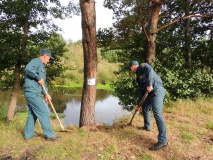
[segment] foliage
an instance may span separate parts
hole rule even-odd
[[[82,88],[83,84],[83,68],[84,64],[83,55],[82,45],[81,42],[71,42],[67,44],[67,49],[69,50],[65,52],[63,56],[60,57],[60,64],[66,69],[63,75],[59,77],[58,77],[53,81],[52,81],[54,85],[72,86],[74,85],[79,86],[79,84]],[[97,84],[99,85],[103,85],[110,84],[112,81],[116,80],[116,76],[112,73],[118,70],[119,63],[110,63],[106,62],[106,59],[103,59],[101,55],[99,49],[98,51],[98,69]]]
[[[49,84],[57,77],[63,77],[63,73],[67,70],[67,68],[63,66],[63,65],[60,58],[61,58],[68,49],[66,46],[66,42],[61,35],[54,33],[52,37],[45,43],[42,46],[42,48],[49,48],[51,51],[54,58],[54,62],[53,60],[47,67],[48,73],[47,77],[47,81]]]
[[[0,45],[2,46],[0,49],[0,87],[6,90],[12,88],[13,93],[10,100],[10,104],[8,108],[7,122],[10,122],[14,116],[16,105],[18,92],[23,81],[23,71],[26,64],[33,58],[38,54],[41,47],[46,47],[51,48],[47,43],[48,40],[50,44],[55,45],[50,42],[52,37],[56,38],[55,33],[59,29],[52,21],[51,17],[59,18],[63,18],[67,12],[66,7],[61,7],[60,1],[56,0],[52,1],[39,0],[29,1],[21,1],[23,0],[11,1],[4,0],[0,2]],[[62,71],[61,67],[57,63],[57,58],[55,61],[57,66],[52,73],[52,78],[55,76],[59,76]],[[57,45],[52,47],[54,50],[59,51],[60,54],[63,53],[65,44],[60,42],[61,47]],[[69,8],[73,8],[70,2]],[[68,13],[72,13],[72,11],[68,9]],[[55,3],[55,6],[48,6]],[[8,79],[10,80],[8,84]],[[56,41],[55,44],[58,44]],[[55,49],[58,47],[58,50]]]
[[[22,76],[24,67],[31,59],[37,57],[39,50],[43,47],[50,49],[54,53],[61,55],[65,50],[62,48],[65,46],[65,42],[61,43],[63,41],[61,37],[57,39],[55,32],[60,29],[52,23],[51,16],[61,18],[65,16],[69,13],[77,12],[77,8],[71,11],[66,9],[66,7],[62,6],[58,0],[54,1],[51,1],[51,4],[56,4],[56,7],[52,6],[48,7],[49,3],[46,1],[24,1],[20,0],[16,1],[9,1],[3,0],[0,4],[0,12],[2,13],[0,17],[0,42],[1,46],[0,51],[0,62],[0,79],[1,77],[0,85],[1,89],[7,89],[14,85],[14,74],[15,66],[21,66],[20,71]],[[58,70],[54,69],[54,73],[53,75],[58,76],[61,71],[58,62],[57,63],[58,58],[55,59],[55,65]],[[70,8],[73,8],[75,5],[70,2]],[[54,43],[50,42],[55,37]]]
[[[167,90],[166,97],[166,101],[171,100],[176,100],[180,98],[185,98],[196,99],[199,97],[211,97],[213,94],[213,79],[212,64],[213,60],[212,49],[212,6],[211,8],[212,2],[201,2],[187,1],[190,3],[183,2],[179,0],[176,0],[171,3],[166,1],[161,9],[160,18],[158,24],[158,29],[156,43],[156,60],[152,65],[154,69],[161,77]],[[127,75],[127,69],[128,63],[132,60],[136,60],[141,63],[145,61],[144,57],[145,53],[144,47],[145,43],[146,35],[141,32],[141,26],[146,28],[148,23],[148,10],[146,10],[149,1],[144,1],[140,3],[136,3],[136,1],[113,1],[105,0],[105,6],[113,10],[116,21],[114,23],[112,28],[100,30],[98,32],[98,43],[102,50],[102,54],[111,62],[120,62],[124,64],[120,66],[119,72],[115,72],[119,79],[112,85],[115,87],[115,95],[119,97],[121,103],[124,107],[134,103],[137,96],[136,91],[137,86],[134,81],[134,77]],[[181,19],[184,17],[191,15],[191,19]],[[191,64],[189,65],[188,58],[191,54]],[[143,14],[136,12],[141,9],[145,13]],[[189,22],[189,28],[185,24]],[[187,32],[186,29],[189,29],[189,35]],[[165,26],[170,23],[170,25]]]
[[[200,69],[194,70],[193,71],[188,69],[181,65],[179,66],[172,65],[169,69],[165,66],[162,65],[163,62],[159,62],[158,60],[156,61],[155,70],[158,72],[162,79],[164,83],[165,88],[166,88],[168,93],[167,96],[168,99],[175,100],[180,98],[187,99],[196,99],[200,97],[211,97],[213,94],[212,86],[213,88],[212,74],[207,72]],[[178,64],[178,62],[174,61],[173,62],[174,64]]]
[[[67,51],[66,47],[65,49],[66,44],[65,40],[59,35],[55,33],[53,33],[51,37],[44,43],[39,47],[29,48],[29,57],[25,60],[29,59],[28,62],[23,62],[26,64],[23,64],[21,75],[22,75],[21,84],[23,84],[24,80],[23,82],[24,67],[32,58],[36,58],[38,55],[40,49],[43,48],[47,48],[51,51],[54,58],[54,61],[51,61],[47,66],[48,73],[47,77],[47,81],[51,86],[51,81],[54,80],[55,77],[57,77],[61,76],[66,69],[61,65],[60,58],[63,54],[63,53]],[[13,67],[10,68],[12,69],[5,69],[1,71],[1,77],[0,86],[2,90],[6,90],[10,88],[13,86],[14,78]]]
[[[7,104],[0,104],[0,121],[2,120],[6,120],[5,119],[7,115]]]
[[[129,110],[133,109],[133,104],[136,104],[136,97],[135,97],[137,94],[137,88],[136,81],[134,75],[131,74],[127,72],[123,72],[122,74],[118,75],[118,77],[117,81],[112,84],[113,88],[115,88],[115,92],[113,92],[114,95],[119,98],[119,104],[123,106],[125,109]],[[132,106],[129,106],[130,105]]]

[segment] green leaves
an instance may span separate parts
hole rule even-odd
[[[52,75],[50,72],[50,79],[56,76],[59,76],[63,69],[59,62],[59,57],[66,51],[65,47],[66,43],[63,38],[54,33],[60,29],[52,23],[51,17],[53,13],[49,7],[49,3],[45,0],[26,1],[20,0],[14,1],[8,0],[10,1],[3,0],[0,4],[0,47],[0,70],[1,68],[0,80],[1,88],[8,88],[13,86],[14,76],[13,77],[14,66],[17,64],[21,64],[22,68],[33,58],[37,57],[40,49],[43,48],[48,48],[55,56],[55,60],[52,68]],[[50,2],[53,3],[57,6],[57,10],[53,10],[55,14],[57,12],[59,18],[64,17],[61,15],[65,13],[64,8],[60,5],[60,1],[55,0]],[[21,76],[23,73],[22,69]]]
[[[124,106],[125,109],[130,110],[133,108],[132,104],[136,104],[137,97],[138,93],[137,84],[136,85],[135,75],[126,71],[127,72],[122,72],[122,73],[118,75],[117,81],[113,83],[113,87],[115,88],[115,92],[113,94],[117,97],[119,98],[120,104],[120,105]]]

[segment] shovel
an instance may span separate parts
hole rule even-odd
[[[52,109],[54,113],[55,114],[58,121],[60,125],[62,133],[63,132],[69,132],[70,130],[65,129],[61,122],[60,118],[59,118],[54,106],[53,105],[51,99],[50,100],[49,96],[47,96],[48,100],[48,102],[49,102]],[[46,90],[46,89],[42,83],[42,87],[46,95],[49,95],[47,91]]]
[[[142,107],[145,100],[148,95],[148,92],[146,91],[140,102],[138,106],[141,106]],[[132,120],[133,122],[134,117],[138,110],[135,110],[135,111],[130,121],[127,125],[127,126],[131,126],[132,124]]]

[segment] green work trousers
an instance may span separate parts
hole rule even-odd
[[[29,139],[35,134],[34,131],[35,124],[37,119],[39,119],[42,129],[45,135],[45,137],[50,138],[54,136],[54,133],[52,129],[50,124],[50,120],[49,116],[50,114],[48,110],[42,97],[38,93],[30,92],[25,92],[24,95],[27,101],[28,105],[28,115],[26,124],[24,133],[24,137],[26,140]]]

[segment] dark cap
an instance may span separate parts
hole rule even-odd
[[[139,65],[138,61],[132,61],[129,63],[129,67],[131,67],[133,65]]]
[[[54,58],[52,56],[50,51],[46,49],[41,49],[40,52],[40,54],[45,54],[49,56],[51,60],[52,59],[53,61]]]

